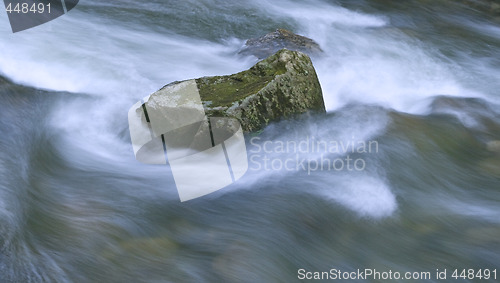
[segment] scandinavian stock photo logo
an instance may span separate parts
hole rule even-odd
[[[200,197],[223,188],[233,183],[242,177],[248,169],[248,162],[245,142],[243,133],[240,123],[235,118],[219,117],[206,117],[195,79],[168,85],[151,95],[138,102],[130,108],[128,115],[130,134],[134,152],[137,160],[145,164],[170,165],[173,176],[181,201],[185,201]]]
[[[353,136],[348,139],[326,139],[308,135],[303,135],[299,138],[285,138],[270,140],[257,136],[250,139],[250,146],[249,171],[283,171],[294,172],[303,171],[310,175],[314,172],[323,171],[327,171],[338,172],[342,171],[353,172],[359,172],[364,171],[367,167],[367,158],[371,155],[379,153],[379,142],[375,140],[368,140],[358,139]]]

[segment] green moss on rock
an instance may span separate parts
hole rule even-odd
[[[274,65],[270,65],[263,61],[248,70],[233,75],[227,76],[204,77],[196,80],[198,85],[201,97],[203,101],[210,101],[209,105],[212,107],[221,106],[231,106],[235,101],[246,97],[257,92],[268,84],[277,76],[285,73],[286,69],[283,62],[278,62]]]
[[[315,111],[324,112],[325,110],[321,87],[311,60],[308,56],[300,52],[283,49],[247,70],[236,74],[227,76],[205,77],[196,80],[207,115],[212,116],[225,116],[234,117],[239,119],[245,132],[251,132],[259,130],[272,121],[309,111]]]

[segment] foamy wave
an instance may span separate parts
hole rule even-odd
[[[161,34],[141,26],[116,25],[103,19],[76,10],[71,12],[71,17],[67,16],[21,33],[11,34],[10,30],[3,28],[0,32],[0,37],[9,39],[0,41],[0,48],[3,54],[0,58],[0,72],[18,83],[43,89],[93,94],[109,98],[126,97],[142,98],[169,82],[202,76],[236,72],[246,68],[251,64],[252,59],[244,60],[238,59],[234,52],[242,43],[229,39],[224,45],[202,40],[189,38],[169,33]]]
[[[387,24],[387,20],[383,17],[359,13],[337,6],[330,5],[319,1],[316,1],[308,3],[299,3],[292,1],[275,1],[271,2],[257,1],[255,4],[278,17],[288,17],[292,18],[301,24],[305,24],[311,26],[319,26],[336,24],[359,27],[380,27]]]
[[[348,177],[332,179],[329,187],[318,191],[318,195],[348,208],[362,217],[378,218],[382,218],[390,216],[396,211],[398,206],[395,195],[391,191],[390,187],[384,182],[378,178],[367,176],[358,176],[356,177],[350,176]]]

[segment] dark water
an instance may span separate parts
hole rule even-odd
[[[493,1],[263,1],[241,2],[205,1],[116,1],[112,3],[85,0],[64,17],[26,32],[12,34],[3,13],[0,28],[0,134],[0,282],[298,282],[298,270],[317,271],[369,269],[398,272],[432,272],[431,282],[446,282],[435,278],[436,269],[447,269],[449,282],[453,269],[500,269],[500,155],[490,143],[500,139],[500,60],[500,32],[498,8]],[[139,164],[133,156],[126,115],[130,105],[169,82],[208,75],[235,73],[251,66],[257,59],[236,54],[246,39],[270,32],[281,26],[317,40],[326,54],[313,59],[322,85],[328,113],[272,124],[257,137],[247,136],[251,171],[234,185],[202,198],[180,204],[169,168]],[[308,140],[350,143],[376,142],[378,148],[371,152],[261,151],[263,144]],[[363,170],[310,170],[318,161],[348,158],[364,160]],[[256,168],[266,157],[279,162],[307,159],[305,169],[293,170]],[[368,278],[367,282],[387,282]]]

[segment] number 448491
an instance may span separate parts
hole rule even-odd
[[[452,278],[457,279],[467,279],[471,280],[476,279],[482,279],[487,280],[491,279],[496,280],[497,278],[497,271],[496,269],[492,270],[488,269],[481,269],[477,270],[473,269],[455,269],[452,275]]]
[[[6,8],[7,13],[20,13],[24,14],[33,13],[33,14],[38,13],[50,13],[51,10],[50,3],[46,4],[42,3],[34,3],[31,5],[27,3],[18,3],[14,5],[11,3],[9,3]]]

